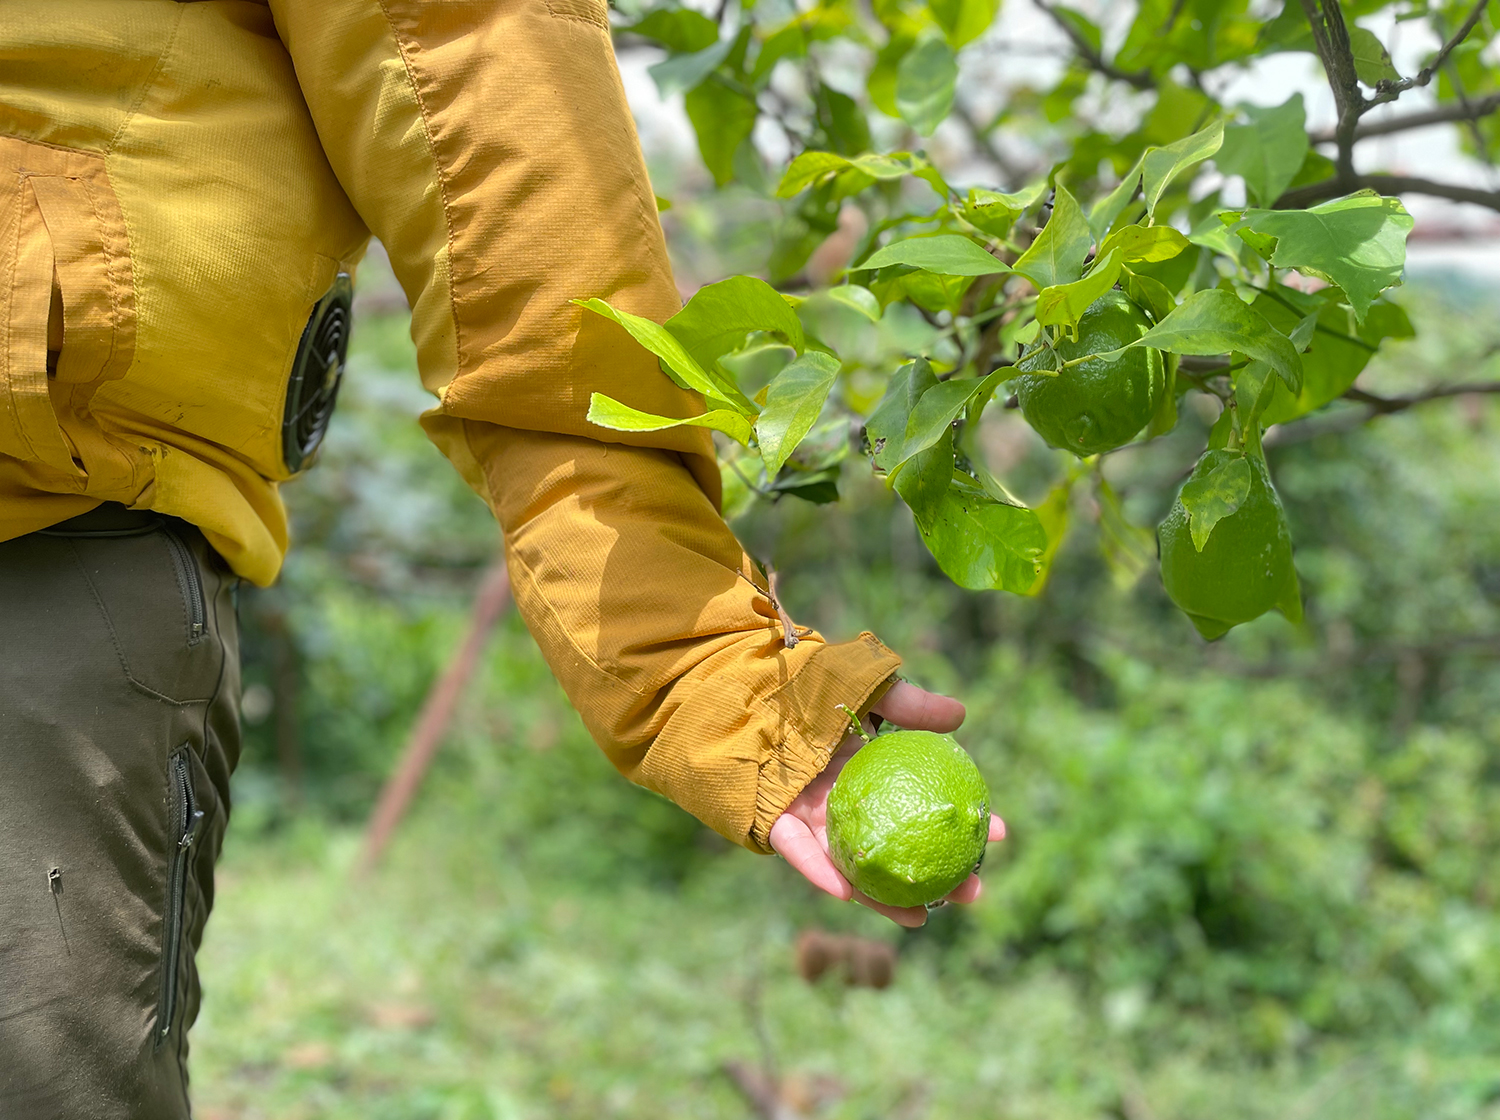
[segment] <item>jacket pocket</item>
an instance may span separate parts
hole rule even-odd
[[[164,911],[160,990],[154,1034],[155,1044],[158,1048],[171,1032],[180,997],[185,902],[194,843],[202,830],[205,814],[199,806],[194,788],[190,747],[185,744],[172,753],[169,759],[169,842],[172,846],[169,855],[166,902]]]
[[[65,428],[86,414],[90,398],[102,382],[123,376],[133,358],[136,322],[133,279],[123,215],[109,183],[102,156],[0,137],[0,453],[48,466],[80,480],[87,473]]]

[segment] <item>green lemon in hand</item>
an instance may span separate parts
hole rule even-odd
[[[1294,623],[1301,618],[1300,592],[1292,557],[1292,542],[1283,509],[1261,459],[1249,455],[1250,481],[1248,492],[1236,510],[1215,523],[1201,552],[1195,546],[1191,535],[1189,514],[1179,497],[1158,530],[1161,570],[1165,590],[1205,638],[1212,640],[1276,607]],[[1210,450],[1199,460],[1188,482],[1199,480],[1239,454],[1226,450]]]
[[[1063,361],[1118,350],[1144,335],[1151,325],[1145,314],[1120,291],[1111,290],[1092,303],[1079,320],[1076,341],[1064,337],[1050,347],[1038,342],[1029,347],[1016,365],[1024,375],[1012,381],[1025,419],[1050,445],[1085,457],[1118,448],[1133,439],[1153,416],[1166,391],[1165,359],[1161,351],[1141,346],[1108,358],[1095,358],[1052,374],[1037,371],[1055,370]]]
[[[897,731],[875,737],[851,757],[836,780],[827,802],[828,846],[834,863],[855,888],[878,902],[903,907],[923,906],[937,901],[959,886],[982,860],[989,831],[989,791],[974,762],[951,736],[925,731]]]

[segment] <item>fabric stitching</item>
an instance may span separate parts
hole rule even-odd
[[[115,628],[101,597],[78,552],[76,540],[68,540],[69,550],[98,608],[107,628],[124,676],[132,688],[154,699],[180,708],[206,702],[202,697],[179,700],[153,689],[133,676]]]
[[[550,15],[554,18],[584,23],[607,33],[610,31],[607,15],[601,20],[585,15],[558,11],[554,6],[552,0],[546,0],[546,5]]]
[[[437,178],[443,209],[447,247],[448,294],[454,326],[454,338],[456,366],[453,381],[457,380],[464,365],[464,332],[460,318],[453,272],[455,257],[455,234],[448,178],[438,152],[427,107],[403,38],[390,11],[388,0],[379,0],[380,9],[389,27],[416,103]],[[446,390],[440,396],[439,408],[446,412]]]
[[[642,697],[653,694],[632,687],[600,665],[578,645],[571,631],[562,622],[554,606],[546,596],[538,592],[535,596],[541,603],[559,632],[563,634],[569,646],[580,659],[596,672],[628,690],[632,696]],[[507,562],[514,568],[519,568],[532,586],[536,584],[535,573],[520,556],[516,549],[507,547]]]
[[[105,374],[115,363],[119,347],[120,322],[122,318],[117,287],[111,275],[114,258],[104,233],[105,225],[96,191],[88,178],[81,176],[77,180],[83,189],[93,215],[95,229],[98,233],[105,266],[104,273],[110,301],[111,317],[111,333],[109,350],[102,364],[100,380],[104,379]]]
[[[16,429],[28,447],[34,459],[44,463],[49,462],[35,445],[26,424],[22,421],[23,410],[15,388],[15,378],[11,367],[14,353],[14,341],[18,332],[15,319],[15,302],[14,293],[19,282],[18,272],[21,255],[23,215],[26,207],[27,181],[33,174],[21,169],[18,173],[18,180],[21,186],[18,192],[19,202],[16,225],[16,237],[12,259],[15,264],[12,273],[12,291],[7,301],[6,336],[7,359],[6,364],[6,388],[11,400],[11,411]],[[40,220],[40,204],[33,189],[30,195]],[[43,219],[42,226],[44,235],[51,239]]]
[[[151,72],[142,84],[139,92],[127,110],[120,124],[103,150],[104,156],[111,154],[119,140],[156,84],[165,66],[166,60],[173,50],[186,10],[185,6],[180,6],[171,30]]]

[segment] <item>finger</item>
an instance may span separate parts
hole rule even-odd
[[[896,923],[908,928],[919,928],[927,921],[927,910],[922,907],[900,907],[879,903],[858,891],[852,891],[852,897],[854,901],[886,917]]]
[[[997,842],[1005,839],[1007,832],[1005,823],[1000,817],[992,814],[990,818],[988,842]]]
[[[947,901],[964,904],[971,903],[977,900],[982,892],[982,881],[977,874],[971,874],[960,886],[946,896]]]
[[[784,814],[773,825],[769,838],[772,848],[813,885],[841,900],[849,900],[854,892],[845,878],[841,875],[808,825],[794,815]]]
[[[902,728],[950,732],[959,727],[965,718],[965,707],[957,700],[921,689],[902,680],[892,686],[871,710]]]

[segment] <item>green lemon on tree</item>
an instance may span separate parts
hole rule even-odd
[[[973,760],[949,734],[906,730],[877,735],[851,757],[835,781],[827,803],[828,847],[834,863],[856,889],[878,902],[901,907],[924,906],[938,901],[964,882],[982,860],[989,833],[989,791]]]
[[[1171,599],[1183,610],[1204,637],[1213,641],[1235,626],[1277,608],[1294,623],[1302,618],[1300,592],[1292,556],[1292,541],[1282,505],[1272,485],[1262,458],[1248,454],[1249,485],[1237,509],[1216,521],[1200,552],[1192,538],[1189,512],[1183,503],[1181,492],[1158,531],[1162,581]],[[1209,450],[1201,457],[1185,487],[1205,477],[1241,456],[1237,451]]]
[[[1085,457],[1118,448],[1133,439],[1151,419],[1167,391],[1165,358],[1160,350],[1140,346],[1109,357],[1100,357],[1049,374],[1064,362],[1093,354],[1105,355],[1138,340],[1152,327],[1149,319],[1122,291],[1110,290],[1093,302],[1079,319],[1076,341],[1064,337],[1049,346],[1039,340],[1026,350],[1016,365],[1023,375],[1013,381],[1020,408],[1027,422],[1051,445]]]

